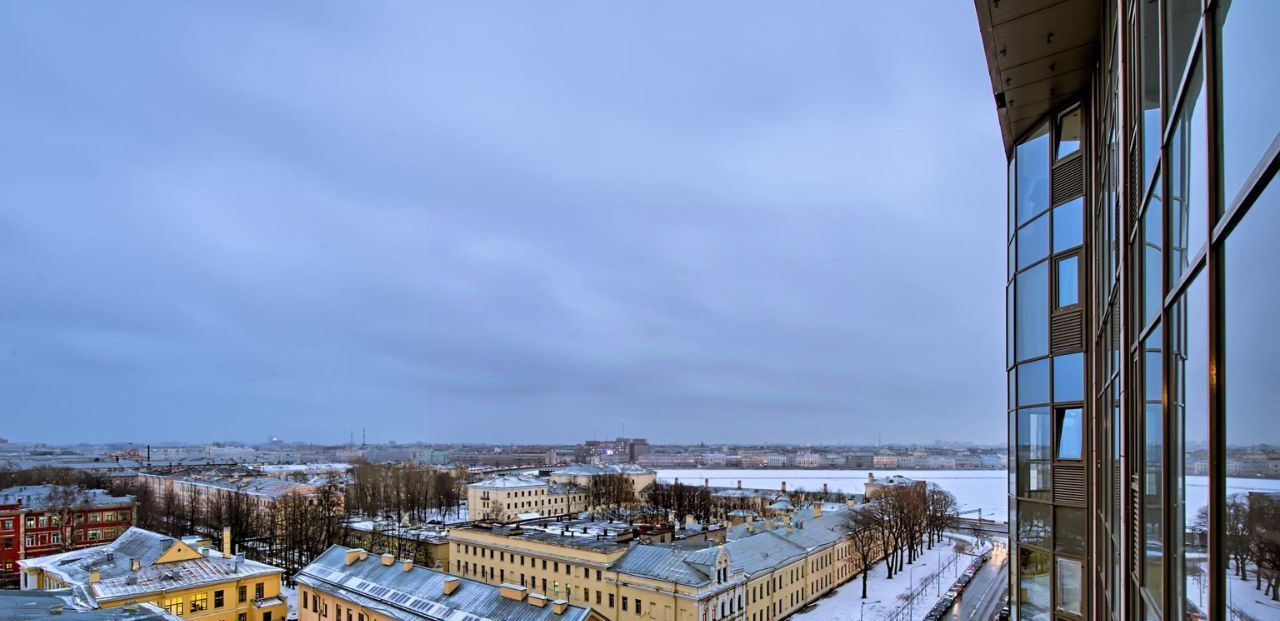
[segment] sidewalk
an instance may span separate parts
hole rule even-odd
[[[800,621],[850,621],[855,619],[876,620],[887,619],[901,608],[912,613],[909,618],[917,619],[925,615],[958,576],[968,565],[973,555],[956,551],[957,541],[949,540],[927,551],[913,565],[904,565],[903,571],[890,580],[886,578],[886,570],[883,562],[876,563],[871,569],[868,580],[866,601],[861,599],[862,577],[857,576],[838,588],[832,595],[818,601],[813,608],[792,617]],[[917,593],[916,600],[908,606],[909,592]],[[962,542],[966,550],[969,542]]]

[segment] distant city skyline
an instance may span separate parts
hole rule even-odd
[[[111,6],[34,4],[0,5],[0,60],[10,93],[0,101],[0,127],[8,145],[0,159],[0,300],[0,405],[6,438],[58,442],[280,437],[332,444],[367,426],[370,439],[530,443],[626,433],[655,441],[928,442],[937,437],[993,443],[1004,439],[1004,158],[972,4],[938,2],[919,12],[888,4],[667,3],[456,6],[317,2],[300,11],[259,4]]]

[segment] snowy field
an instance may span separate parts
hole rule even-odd
[[[683,483],[700,484],[707,478],[712,486],[733,487],[740,480],[745,488],[778,489],[784,480],[789,490],[800,488],[811,491],[820,490],[825,482],[829,490],[847,493],[863,493],[868,473],[874,473],[876,477],[899,475],[914,479],[935,483],[956,496],[962,512],[973,511],[965,517],[977,517],[976,509],[981,509],[983,517],[990,518],[994,516],[1001,521],[1007,519],[1007,501],[1008,487],[1006,470],[880,470],[872,469],[850,470],[793,470],[693,469],[658,470],[658,479],[669,482],[678,477]]]

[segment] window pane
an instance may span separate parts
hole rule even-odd
[[[1083,382],[1084,364],[1084,353],[1079,353],[1054,357],[1054,402],[1082,401],[1084,396]]]
[[[1014,356],[1014,284],[1007,285],[1006,298],[1006,368],[1012,367],[1015,361]]]
[[[1280,402],[1280,334],[1275,323],[1280,314],[1280,289],[1277,285],[1276,241],[1280,235],[1280,182],[1273,180],[1225,241],[1223,379],[1226,444],[1225,448],[1227,508],[1224,525],[1228,533],[1239,533],[1240,550],[1280,550],[1277,513],[1276,481],[1260,478],[1267,463],[1258,457],[1280,445],[1280,423],[1277,418],[1277,406]],[[1246,560],[1247,580],[1241,580],[1235,558],[1227,566],[1229,595],[1235,602],[1269,599],[1263,591],[1256,589],[1257,564]]]
[[[1158,191],[1153,194],[1149,205],[1142,218],[1144,235],[1143,263],[1144,267],[1143,286],[1144,311],[1141,324],[1144,325],[1159,313],[1161,307],[1163,290],[1161,252],[1162,235],[1161,222],[1161,205]],[[1157,189],[1159,184],[1157,179]]]
[[[1192,88],[1180,114],[1170,146],[1170,195],[1168,203],[1171,243],[1169,259],[1173,282],[1185,271],[1190,261],[1205,243],[1208,224],[1207,131],[1200,74],[1198,70],[1192,77]]]
[[[1032,405],[1050,402],[1049,375],[1050,371],[1049,358],[1036,361],[1024,363],[1017,367],[1017,389],[1019,405]]]
[[[1276,80],[1274,63],[1259,61],[1280,56],[1280,37],[1276,37],[1276,24],[1280,23],[1280,3],[1273,0],[1235,0],[1218,4],[1221,50],[1220,90],[1221,94],[1222,136],[1223,198],[1228,202],[1233,200],[1280,130],[1280,116],[1275,113],[1276,102],[1280,100],[1280,80]]]
[[[1016,210],[1015,180],[1016,170],[1016,158],[1010,160],[1008,168],[1007,179],[1007,209],[1008,215],[1007,238],[1012,239],[1016,226],[1015,214]]]
[[[1059,159],[1079,151],[1081,138],[1081,110],[1077,108],[1059,117],[1058,140],[1055,156]]]
[[[1017,202],[1016,209],[1018,226],[1026,222],[1049,207],[1049,139],[1048,124],[1046,123],[1033,133],[1031,137],[1016,148],[1016,184]]]
[[[1164,528],[1163,510],[1164,500],[1163,416],[1161,400],[1162,396],[1161,375],[1161,331],[1157,329],[1151,333],[1144,342],[1145,388],[1143,463],[1144,467],[1143,488],[1143,538],[1145,545],[1143,580],[1144,585],[1157,601],[1161,599],[1163,591],[1164,546],[1163,542]]]
[[[1024,408],[1019,410],[1018,427],[1018,448],[1017,461],[1026,462],[1033,460],[1048,460],[1050,456],[1050,418],[1048,408]]]
[[[1208,491],[1207,487],[1208,431],[1207,391],[1209,380],[1207,348],[1208,336],[1206,278],[1200,274],[1175,306],[1172,322],[1174,354],[1170,390],[1174,438],[1178,445],[1173,454],[1181,456],[1174,464],[1178,495],[1175,511],[1177,527],[1170,530],[1175,538],[1175,548],[1182,558],[1181,575],[1174,581],[1184,583],[1187,597],[1183,611],[1174,611],[1170,618],[1203,618],[1206,604],[1207,521]]]
[[[1083,244],[1083,196],[1054,208],[1053,237],[1053,252],[1057,253]]]
[[[1084,555],[1086,544],[1086,513],[1084,509],[1065,507],[1055,507],[1054,538],[1055,550],[1074,555]]]
[[[1057,459],[1082,459],[1082,410],[1078,408],[1058,410],[1058,434]]]
[[[1159,16],[1156,2],[1139,2],[1140,56],[1141,71],[1139,82],[1142,130],[1143,164],[1143,182],[1151,178],[1159,153],[1161,131],[1160,104],[1160,89],[1161,85],[1160,72]]]
[[[1052,509],[1050,505],[1038,502],[1018,501],[1018,507],[1017,523],[1019,545],[1025,544],[1048,548],[1051,546],[1050,518]]]
[[[1062,611],[1079,615],[1082,609],[1082,564],[1078,561],[1062,558],[1057,558],[1057,608]]]
[[[1018,268],[1020,270],[1048,256],[1050,248],[1049,229],[1049,215],[1046,214],[1035,219],[1017,232],[1016,243],[1017,248]]]
[[[1016,282],[1016,309],[1015,344],[1016,360],[1022,360],[1048,354],[1048,320],[1049,306],[1048,275],[1049,271],[1047,263],[1043,263],[1017,275]]]
[[[1049,553],[1019,548],[1018,587],[1018,618],[1022,620],[1041,620],[1049,618],[1051,597],[1050,590],[1050,557]]]
[[[1074,305],[1079,303],[1079,291],[1078,256],[1069,256],[1058,261],[1056,265],[1057,291],[1057,308],[1063,308]]]
[[[1201,0],[1165,0],[1164,4],[1166,11],[1167,68],[1166,79],[1169,86],[1169,98],[1176,97],[1176,92],[1187,64],[1201,12]]]

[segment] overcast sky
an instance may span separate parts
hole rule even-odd
[[[370,441],[572,442],[627,433],[660,442],[845,442],[962,440],[1004,443],[1004,168],[998,128],[972,3],[754,2],[320,3],[4,3],[0,17],[0,436],[37,442],[291,439],[336,443],[365,427]]]

